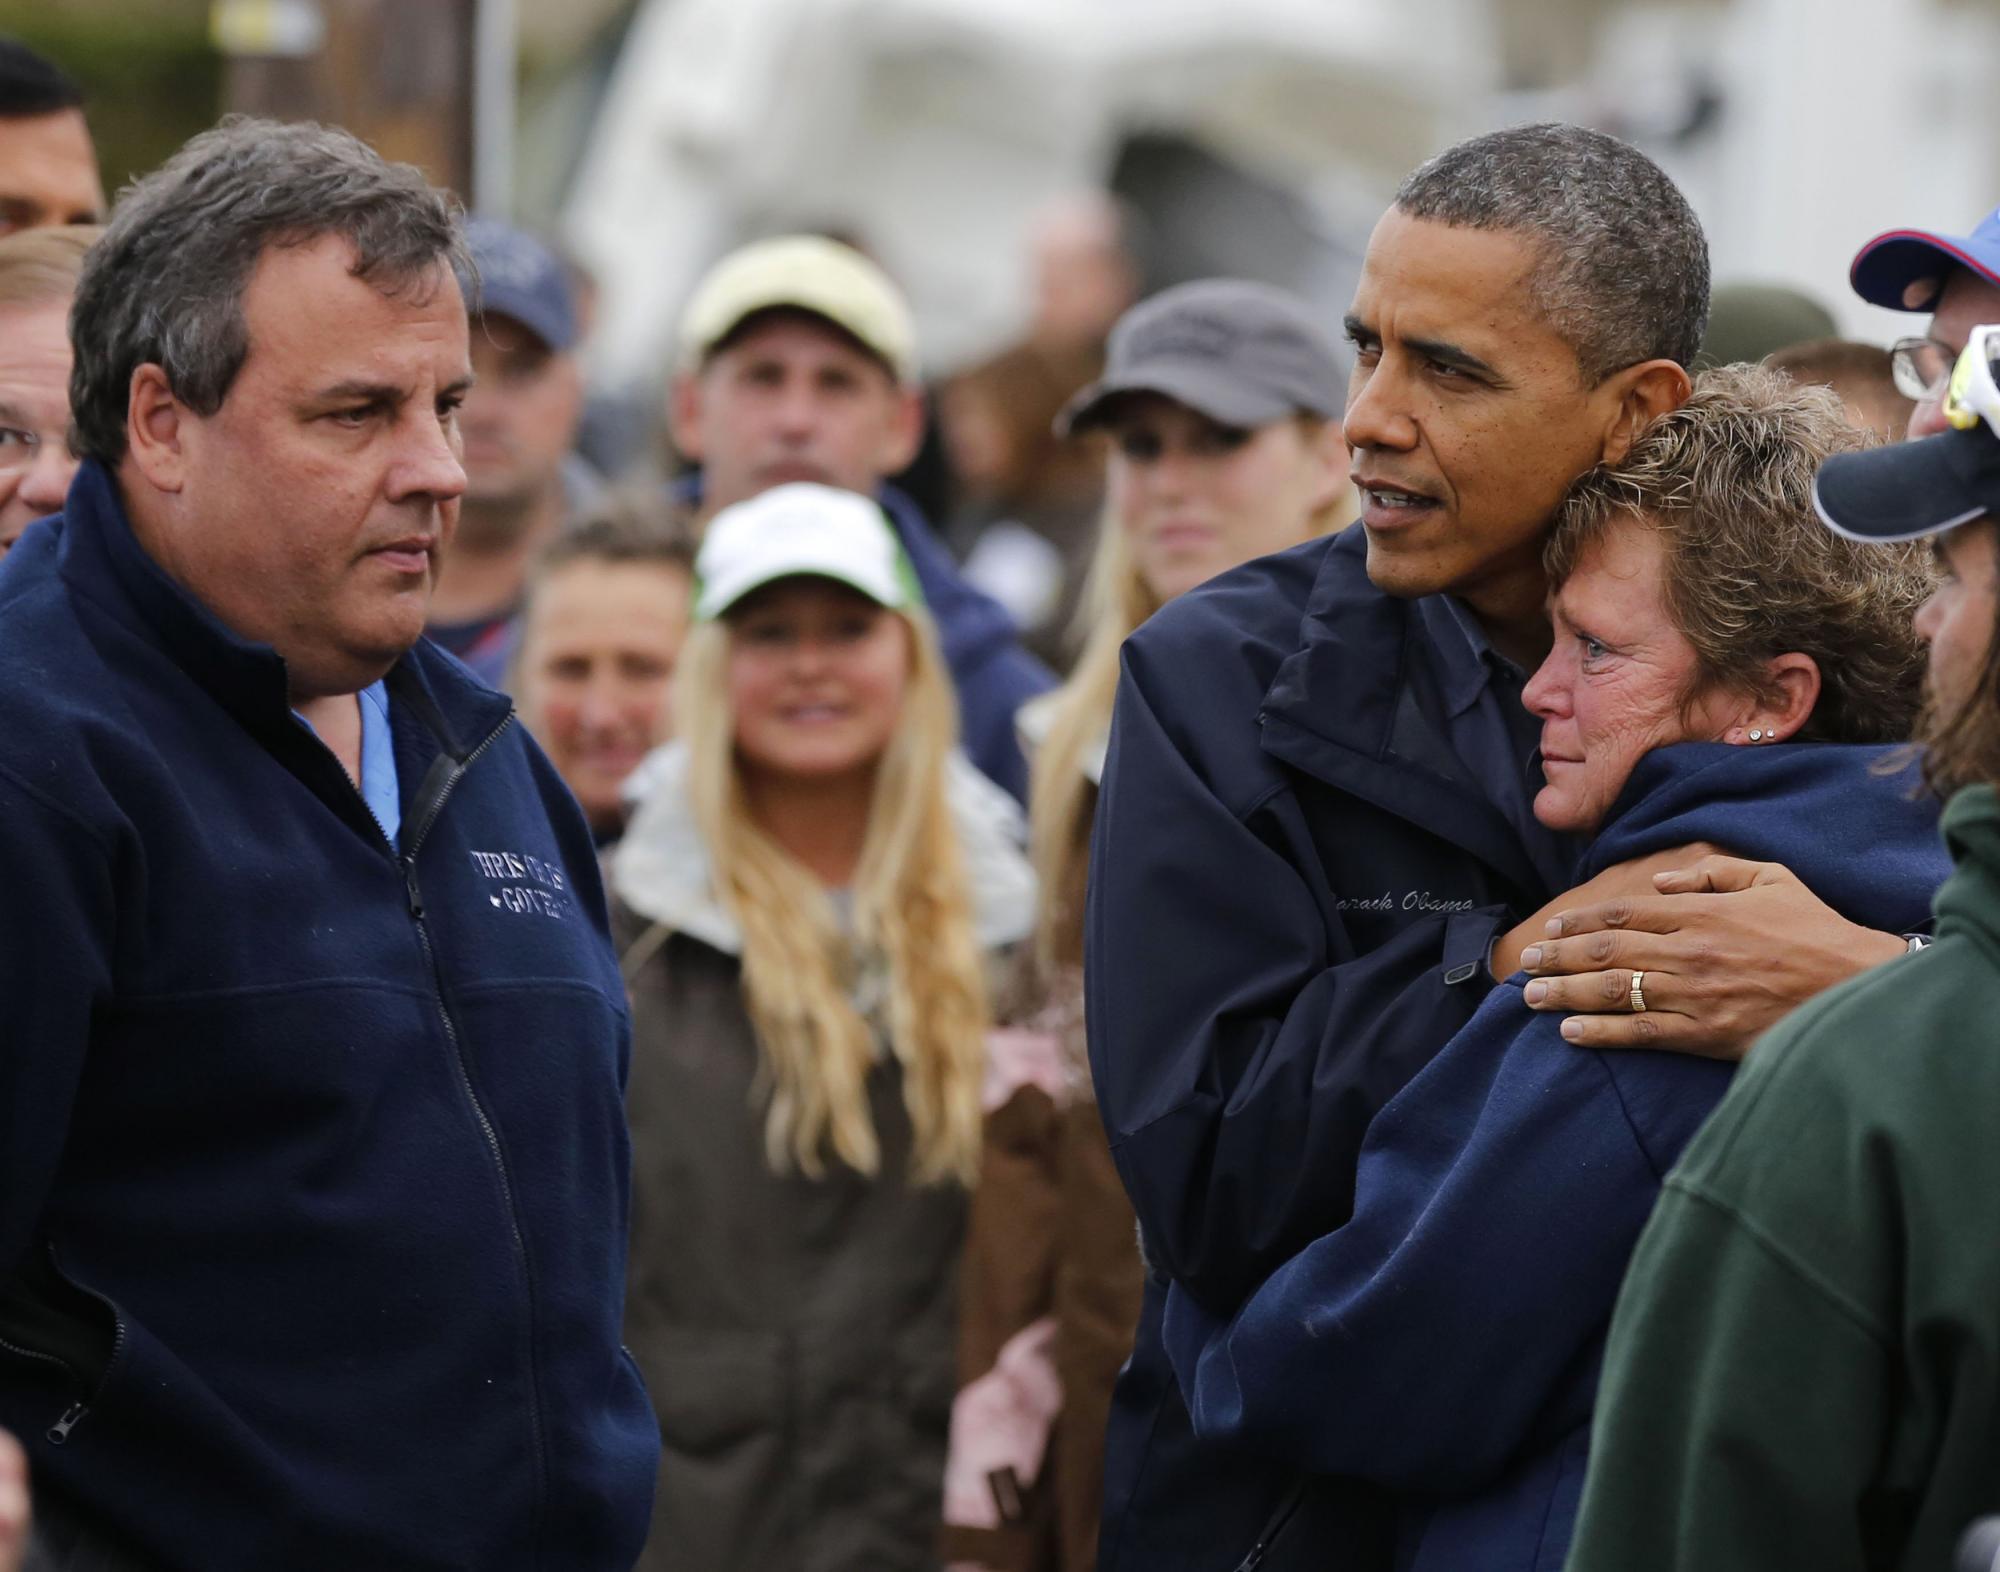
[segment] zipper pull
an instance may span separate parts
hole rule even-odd
[[[1261,1538],[1253,1544],[1245,1557],[1231,1572],[1258,1572],[1264,1565],[1275,1541],[1269,1536]]]
[[[407,897],[410,914],[415,919],[421,920],[424,916],[424,909],[417,879],[413,856],[406,856],[403,861]]]
[[[1257,1572],[1263,1565],[1300,1506],[1305,1486],[1301,1483],[1294,1486],[1280,1503],[1279,1508],[1265,1524],[1246,1554],[1231,1572]]]
[[[46,1433],[46,1438],[52,1445],[61,1445],[65,1444],[74,1428],[89,1413],[86,1405],[79,1403],[71,1405]]]

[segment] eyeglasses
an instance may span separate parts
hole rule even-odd
[[[1996,382],[1994,359],[2000,352],[2000,324],[1976,326],[1953,370],[1943,398],[1941,414],[1954,429],[1972,430],[1983,421],[1995,435],[2000,435],[2000,382]]]
[[[1923,403],[1937,396],[1945,380],[1951,373],[1957,356],[1950,346],[1928,337],[1909,337],[1897,341],[1890,349],[1892,377],[1899,392],[1914,402]]]

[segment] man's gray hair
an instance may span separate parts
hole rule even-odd
[[[389,294],[437,288],[441,266],[472,279],[456,200],[411,165],[388,163],[352,134],[310,123],[288,124],[233,115],[190,140],[163,167],[123,191],[109,225],[86,259],[70,318],[74,360],[69,392],[77,454],[114,466],[125,454],[131,376],[142,364],[159,364],[175,397],[202,416],[219,408],[250,350],[242,299],[258,260],[269,247],[303,245],[336,234],[353,249],[352,275]]]
[[[1594,385],[1623,367],[1658,358],[1690,366],[1703,338],[1708,313],[1710,277],[1707,243],[1698,218],[1674,182],[1645,154],[1612,136],[1572,125],[1549,123],[1500,130],[1461,142],[1427,162],[1404,181],[1395,205],[1410,217],[1456,226],[1521,234],[1542,249],[1546,264],[1534,274],[1534,287],[1548,320],[1575,348],[1585,380]]]

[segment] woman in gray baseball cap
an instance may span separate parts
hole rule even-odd
[[[1003,1161],[988,1161],[973,1207],[960,1369],[985,1372],[961,1400],[961,1411],[987,1414],[1005,1390],[1033,1391],[1021,1370],[1030,1349],[1048,1349],[1059,1375],[1063,1405],[1051,1420],[954,1432],[952,1479],[984,1480],[1005,1468],[1039,1483],[1039,1498],[988,1503],[975,1491],[947,1490],[953,1552],[996,1565],[1015,1564],[1019,1549],[992,1540],[1051,1534],[1059,1572],[1081,1572],[1095,1565],[1104,1436],[1114,1380],[1130,1348],[1143,1285],[1132,1213],[1114,1168],[1092,1096],[1083,1045],[1082,920],[1090,831],[1125,637],[1168,601],[1230,568],[1340,528],[1354,516],[1340,416],[1347,382],[1345,361],[1302,300],[1262,283],[1217,278],[1173,287],[1128,310],[1110,334],[1105,375],[1073,398],[1058,419],[1059,432],[1104,431],[1110,438],[1106,507],[1086,597],[1083,653],[1065,686],[1022,709],[1017,722],[1032,753],[1031,851],[1042,886],[1028,1024],[1058,1040],[1066,1081],[1057,1099],[1027,1086],[990,1129],[1012,1132]],[[1047,1436],[1049,1456],[1004,1457],[985,1442],[1000,1434]],[[1024,1160],[1023,1143],[1042,1143],[1041,1161]],[[1034,1217],[1051,1218],[1048,1231],[1021,1224]]]

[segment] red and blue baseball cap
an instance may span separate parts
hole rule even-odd
[[[1893,229],[1875,237],[1860,248],[1851,264],[1850,279],[1853,289],[1864,301],[1896,311],[1934,311],[1952,267],[1964,266],[1995,286],[2000,286],[2000,209],[1995,209],[1965,237],[1912,229]],[[1912,286],[1927,285],[1920,294],[1911,295]]]

